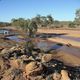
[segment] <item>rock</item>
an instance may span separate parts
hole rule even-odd
[[[11,66],[10,65],[10,61],[8,59],[4,59],[3,62],[3,69],[6,70],[10,68]]]
[[[8,49],[6,48],[2,50],[1,53],[2,54],[8,53]]]
[[[1,54],[10,53],[16,50],[16,47],[14,45],[12,48],[8,49],[6,48],[1,51]]]
[[[36,63],[38,62],[30,62],[30,63],[26,65],[25,70],[26,68],[25,72],[26,70],[26,75],[31,75],[31,76],[40,74],[43,69],[41,65],[39,64]]]
[[[29,59],[28,58],[26,55],[22,55],[21,54],[20,59],[25,60]]]
[[[0,80],[12,80],[14,79],[10,76],[5,76]]]
[[[34,76],[41,75],[41,74],[43,70],[43,69],[42,65],[38,65],[38,68],[34,69],[32,73],[29,75]]]
[[[5,48],[2,47],[0,47],[0,51],[1,51]]]
[[[46,80],[53,80],[51,75],[48,75],[46,78]]]
[[[55,72],[52,77],[53,79],[54,80],[61,80],[61,74],[60,74],[56,72]]]
[[[42,57],[42,62],[48,62],[53,59],[53,54],[44,54]]]
[[[62,74],[61,80],[70,80],[69,75],[68,77],[68,72],[65,70],[61,70],[61,76]]]
[[[52,67],[56,67],[57,65],[58,64],[53,64]]]
[[[10,60],[10,63],[11,67],[15,68],[19,68],[19,62],[16,58],[16,60],[14,59],[15,60]]]
[[[25,70],[26,68],[26,73],[27,75],[31,73],[33,70],[37,68],[37,63],[35,62],[30,62],[30,63],[26,65]]]
[[[4,71],[6,72],[3,74],[3,78],[0,80],[13,80],[13,76],[11,76],[11,72],[12,68],[9,69]]]
[[[23,78],[23,74],[21,73],[23,73],[21,69],[16,69],[12,68],[10,75],[13,79],[10,80],[26,80]]]
[[[38,76],[32,77],[34,76],[29,76],[29,79],[32,80],[43,80],[43,77],[42,76]]]
[[[4,63],[2,59],[0,59],[0,71],[3,67],[3,65]]]
[[[21,48],[13,46],[13,47],[9,49],[9,53],[17,52],[16,53],[21,52],[20,48],[21,50]]]
[[[40,54],[35,51],[33,51],[32,53],[33,55],[37,55]]]
[[[31,56],[27,59],[34,60],[33,56]]]
[[[20,50],[15,50],[15,47],[13,47],[9,49],[6,48],[1,51],[2,57],[8,59],[12,57],[12,56],[17,57],[17,54],[21,53],[20,52]]]
[[[12,47],[8,50],[13,51],[17,48],[14,46]]]

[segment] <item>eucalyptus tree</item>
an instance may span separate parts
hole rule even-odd
[[[41,23],[42,23],[41,19],[41,15],[38,14],[38,15],[31,20],[35,21],[38,27],[41,27]]]
[[[37,25],[35,21],[30,21],[30,23],[29,23],[27,28],[28,28],[29,37],[32,38],[33,38],[35,34],[37,31]]]
[[[80,19],[80,9],[77,9],[75,15],[76,13],[76,18],[79,19]]]
[[[17,18],[19,19],[12,19],[12,23],[14,26],[18,26],[17,27],[22,29],[22,30],[25,34],[25,38],[26,42],[25,45],[25,49],[26,53],[30,54],[31,56],[33,46],[33,42],[32,41],[34,37],[36,32],[37,32],[37,25],[35,21],[33,20],[28,19],[26,20],[22,18]]]
[[[53,24],[54,19],[53,18],[51,15],[47,15],[48,20],[50,24]]]
[[[26,36],[25,51],[25,53],[29,53],[26,55],[32,56],[32,51],[34,46],[33,43],[34,35],[36,34],[37,30],[37,25],[35,21],[31,20],[28,22],[26,22],[28,23],[24,25],[25,29],[23,30],[25,30],[27,35]]]
[[[75,14],[76,16],[74,21],[75,25],[79,26],[80,24],[80,9],[77,9]]]
[[[41,16],[42,25],[41,23],[42,27],[47,27],[48,23],[47,17],[45,16]]]
[[[16,19],[14,17],[11,21],[12,26],[14,26],[18,28],[22,28],[21,29],[23,28],[24,30],[24,25],[25,19],[24,18],[20,18]]]

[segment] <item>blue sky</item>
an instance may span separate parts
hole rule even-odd
[[[8,21],[9,21],[13,18],[18,18],[20,17],[25,18],[25,19],[34,17],[38,14],[45,16],[49,14],[51,14],[54,18],[56,20],[67,20],[65,21],[69,20],[73,20],[75,16],[75,13],[76,9],[80,8],[80,0],[0,0],[0,21],[5,21],[3,22]]]

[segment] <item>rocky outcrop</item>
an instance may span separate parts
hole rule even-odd
[[[42,53],[33,52],[31,56],[27,56],[28,52],[27,54],[25,53],[23,48],[15,47],[13,47],[9,49],[4,49],[1,51],[0,58],[0,80],[73,80],[77,78],[78,79],[80,79],[80,68],[79,66],[75,67],[68,66],[66,65],[61,61],[54,59],[54,54]],[[16,53],[16,58],[15,56]]]

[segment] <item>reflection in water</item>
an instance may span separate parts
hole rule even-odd
[[[42,38],[53,38],[58,37],[64,39],[74,40],[75,41],[80,42],[80,37],[76,38],[71,36],[66,36],[66,34],[40,34],[38,35],[37,36],[37,37]]]
[[[39,39],[39,41],[35,43],[35,46],[40,49],[44,51],[44,52],[48,52],[54,50],[60,50],[68,53],[76,56],[80,58],[80,48],[73,47],[71,46],[69,47],[64,45],[58,44],[54,42],[50,42],[46,40],[43,40]],[[7,38],[11,40],[13,40],[17,42],[28,41],[31,39],[25,39],[27,40],[17,37],[19,36],[8,36]],[[6,43],[2,44],[5,45],[5,44]],[[9,46],[8,43],[7,46]]]
[[[51,43],[46,41],[41,41],[37,43],[37,47],[40,49],[45,51],[46,52],[53,50],[54,50],[58,49],[62,47],[63,46],[55,43]]]
[[[17,37],[19,36],[7,36],[9,37],[5,37],[11,40],[13,40],[17,42],[26,41],[23,39]]]

